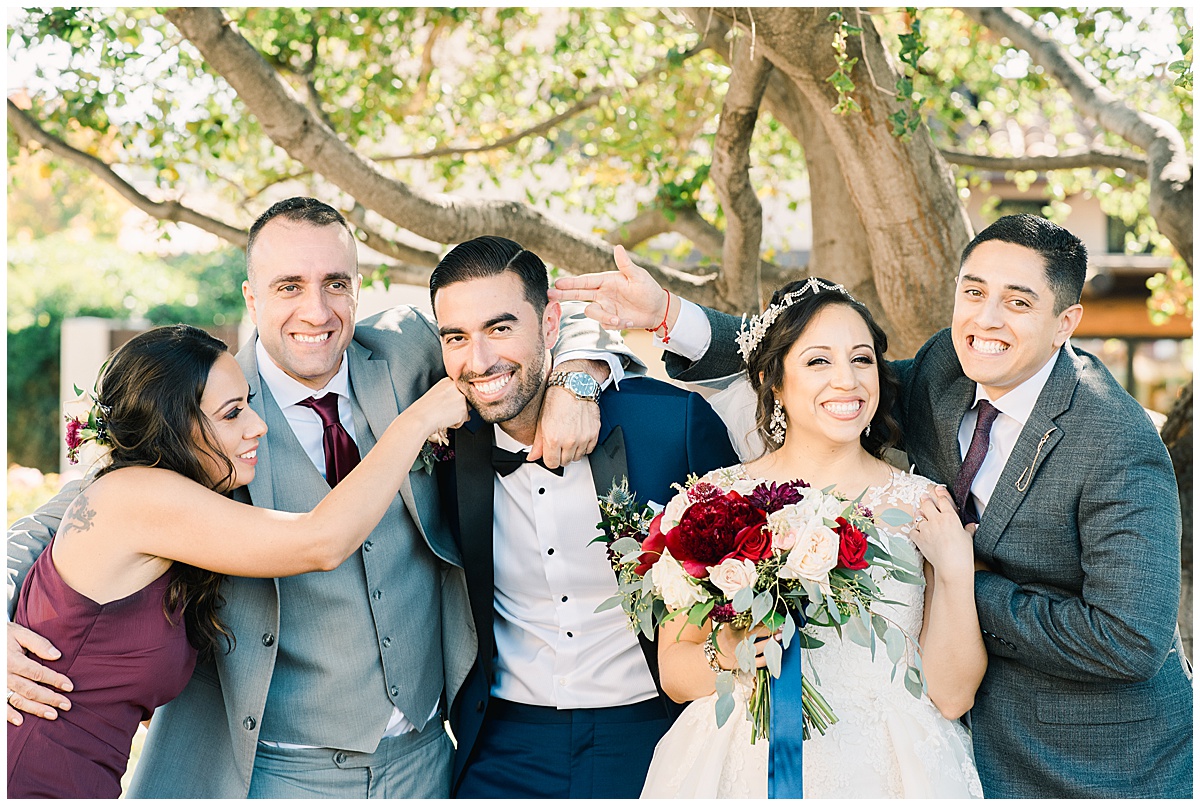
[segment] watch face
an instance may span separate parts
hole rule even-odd
[[[599,390],[599,385],[591,376],[585,373],[571,373],[566,379],[565,385],[569,391],[578,396],[585,397],[592,397],[596,395]]]

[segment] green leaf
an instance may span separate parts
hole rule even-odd
[[[731,601],[732,606],[736,612],[740,613],[744,612],[751,607],[753,601],[754,593],[752,588],[748,587],[737,591]]]
[[[916,698],[920,698],[923,692],[922,682],[918,673],[914,668],[910,667],[906,670],[904,678],[904,684],[909,693]]]
[[[790,612],[785,612],[781,636],[783,648],[788,648],[797,631],[797,626]]]
[[[716,721],[718,728],[722,727],[733,713],[735,703],[731,693],[723,693],[718,696],[715,705],[715,711]]]
[[[779,643],[774,640],[768,639],[763,649],[763,653],[767,668],[772,677],[779,678],[781,671],[782,649]]]
[[[714,600],[710,599],[692,605],[688,614],[688,623],[699,626],[704,622],[715,605]]]
[[[625,597],[619,594],[617,594],[606,599],[595,608],[594,613],[600,613],[614,608],[620,605],[625,601]]]
[[[635,551],[640,553],[641,547],[640,543],[635,539],[631,537],[622,537],[611,543],[611,549],[618,554],[624,554]]]
[[[764,591],[755,596],[751,606],[751,624],[757,624],[761,622],[768,612],[772,611],[774,604],[774,599],[772,595],[769,591]]]
[[[748,672],[754,668],[755,658],[755,652],[753,646],[754,637],[751,635],[738,643],[735,650],[735,657],[741,671]]]
[[[904,525],[910,522],[912,518],[908,513],[898,508],[890,507],[881,512],[877,513],[877,517],[885,523],[890,526],[896,527]]]

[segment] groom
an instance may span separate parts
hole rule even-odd
[[[655,745],[678,712],[658,687],[656,645],[634,634],[620,608],[597,613],[597,606],[616,592],[616,579],[604,547],[594,543],[600,518],[597,498],[625,477],[640,500],[664,503],[672,496],[671,483],[737,462],[721,422],[700,396],[647,378],[628,378],[602,392],[590,379],[549,372],[548,351],[558,337],[560,305],[547,303],[547,269],[538,257],[507,238],[481,237],[457,246],[436,267],[429,282],[447,376],[454,378],[476,412],[468,424],[454,433],[455,466],[445,481],[458,490],[456,524],[479,645],[478,660],[450,717],[459,744],[455,764],[455,794],[459,797],[636,798],[640,792]],[[525,459],[547,386],[562,385],[598,409],[601,424],[597,447],[585,460],[571,463],[557,473]]]
[[[1144,412],[1095,357],[1072,349],[1068,342],[1084,311],[1079,303],[1087,266],[1086,249],[1075,235],[1035,215],[1003,217],[978,235],[964,250],[957,282],[952,328],[936,333],[912,360],[894,364],[903,383],[901,414],[908,454],[920,472],[955,489],[965,518],[979,521],[974,537],[977,561],[976,600],[990,662],[971,711],[974,750],[986,797],[1192,797],[1192,677],[1176,628],[1180,574],[1180,510],[1173,471],[1164,445]],[[742,371],[735,347],[738,318],[668,300],[669,347],[694,361],[666,356],[671,376],[692,382]],[[572,278],[554,298],[596,300],[607,312],[592,309],[603,323],[618,309],[620,319],[647,326],[663,322],[664,295],[643,271],[625,261],[621,272]]]

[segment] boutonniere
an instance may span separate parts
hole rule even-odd
[[[434,466],[438,463],[443,462],[454,458],[454,450],[450,445],[446,430],[440,430],[429,437],[422,447],[411,471],[422,470],[429,474],[433,474]]]

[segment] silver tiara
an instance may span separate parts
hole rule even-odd
[[[814,294],[824,291],[837,291],[853,301],[857,300],[840,284],[830,284],[811,276],[802,287],[785,295],[780,302],[771,305],[759,315],[755,316],[747,323],[745,314],[743,315],[741,328],[736,338],[739,352],[744,362],[748,362],[751,355],[781,313],[808,293]]]

